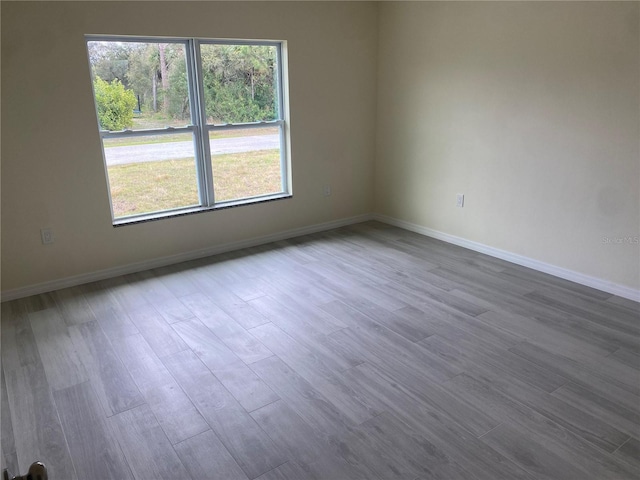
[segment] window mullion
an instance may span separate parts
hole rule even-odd
[[[197,127],[196,144],[197,142],[197,169],[200,200],[203,206],[213,206],[215,202],[209,140],[209,135],[205,105],[203,78],[199,41],[196,38],[189,41],[191,60],[190,90],[192,93],[192,99],[193,111],[192,118]]]
[[[289,192],[290,188],[289,167],[287,163],[288,155],[286,137],[285,112],[284,79],[282,43],[276,49],[276,71],[277,79],[276,83],[279,127],[280,141],[280,156],[281,178],[281,186],[283,192]]]
[[[279,124],[280,150],[280,158],[281,180],[281,188],[283,192],[289,192],[289,188],[288,167],[287,162],[286,139],[286,135],[284,122]]]

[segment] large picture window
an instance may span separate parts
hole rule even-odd
[[[283,42],[261,41],[87,36],[87,45],[95,103],[111,202],[112,217],[115,225],[168,216],[285,197],[290,195],[290,179],[286,143],[286,112],[283,82],[284,67]]]

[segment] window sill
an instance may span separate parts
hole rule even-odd
[[[113,227],[120,227],[135,224],[150,222],[168,218],[178,217],[237,207],[241,206],[257,204],[292,198],[292,194],[286,193],[282,193],[272,195],[248,198],[246,199],[223,202],[210,207],[190,207],[164,211],[149,214],[121,217],[113,220]]]

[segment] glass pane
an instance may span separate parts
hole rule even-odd
[[[261,45],[223,45],[201,44],[201,55],[207,124],[243,123],[274,120],[279,118],[278,106],[277,73],[277,47]]]
[[[282,186],[279,127],[238,129],[210,131],[210,144],[214,187],[215,201],[219,202],[239,199],[282,192]]]
[[[107,139],[103,141],[113,208],[115,218],[131,215],[143,214],[177,208],[199,205],[199,201],[194,153],[193,134],[189,133]]]
[[[184,43],[156,43],[105,41],[89,41],[88,48],[96,105],[100,129],[114,131],[126,129],[140,129],[163,128],[167,126],[184,126],[191,123],[188,85]]]

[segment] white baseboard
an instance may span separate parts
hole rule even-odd
[[[7,301],[91,282],[142,271],[232,251],[328,230],[373,219],[411,231],[530,268],[635,301],[640,302],[640,291],[602,279],[577,272],[462,238],[405,221],[379,214],[364,214],[357,216],[308,226],[244,240],[228,243],[194,251],[153,259],[54,280],[24,287],[8,290],[1,293],[1,302]]]
[[[361,215],[308,226],[244,240],[214,246],[198,250],[144,261],[87,273],[63,278],[1,292],[1,302],[7,301],[101,280],[169,265],[264,244],[328,230],[348,225],[364,222],[373,218],[372,214]]]
[[[635,301],[640,302],[640,291],[629,287],[553,265],[524,256],[499,249],[415,224],[384,215],[374,214],[372,219],[456,245],[494,257],[501,259],[542,272],[603,291]]]

